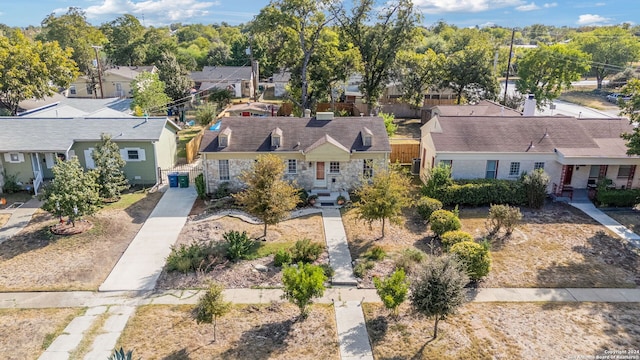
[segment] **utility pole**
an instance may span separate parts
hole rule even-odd
[[[100,89],[100,93],[101,99],[104,99],[103,86],[102,77],[101,62],[100,64],[99,54],[98,50],[102,48],[101,46],[92,45],[92,48],[95,50],[97,67],[98,71],[98,76]]]
[[[513,45],[515,32],[515,27],[513,30],[512,28],[512,33],[509,51],[508,64],[506,73],[505,84],[504,96],[503,101],[504,105],[506,105],[507,97],[507,92],[509,76],[510,66],[511,66],[512,54]]]

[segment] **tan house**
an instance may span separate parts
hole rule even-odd
[[[90,78],[86,76],[81,76],[72,83],[67,91],[66,96],[70,98],[128,98],[132,97],[132,92],[131,83],[140,73],[145,72],[155,73],[158,69],[154,66],[117,66],[112,68],[104,70],[102,76],[102,85],[103,89],[101,93],[99,84],[95,84],[95,92]]]
[[[213,89],[225,89],[231,92],[232,96],[236,98],[249,97],[254,97],[257,84],[257,68],[250,66],[206,66],[200,71],[191,72],[190,77],[194,82],[196,90],[202,92],[206,95],[207,91]]]
[[[333,117],[333,113],[317,113],[315,118],[275,117],[230,117],[222,118],[218,130],[205,132],[200,149],[202,156],[204,173],[208,192],[212,192],[222,183],[229,183],[230,188],[238,189],[243,186],[237,177],[244,171],[250,169],[259,154],[272,153],[281,157],[286,166],[286,179],[296,181],[299,186],[308,190],[321,189],[333,192],[342,192],[356,187],[364,177],[370,177],[377,168],[386,167],[391,149],[382,118],[376,117]]]
[[[421,153],[420,176],[424,182],[427,178],[429,169],[440,164],[451,165],[453,179],[491,178],[516,180],[521,174],[541,167],[551,178],[548,191],[559,195],[566,189],[584,189],[595,186],[598,179],[604,177],[611,178],[617,188],[640,188],[640,177],[636,173],[636,168],[640,163],[640,157],[627,155],[625,141],[619,137],[621,133],[633,131],[628,119],[581,119],[565,116],[539,117],[524,116],[486,116],[464,115],[460,116],[435,116],[421,127]]]

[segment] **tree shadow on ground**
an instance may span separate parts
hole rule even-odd
[[[186,348],[181,348],[183,349],[177,350],[162,358],[162,360],[190,360],[191,358],[189,355],[189,353]]]
[[[366,320],[365,324],[369,335],[370,340],[374,346],[375,345],[382,340],[386,334],[389,328],[389,321],[387,316],[379,316],[372,319],[365,318]]]
[[[155,193],[149,193],[144,197],[138,201],[128,206],[124,210],[131,218],[133,223],[137,224],[141,224],[145,222],[157,204],[160,200],[162,194],[157,192]]]
[[[539,270],[537,276],[537,283],[547,287],[594,287],[598,288],[617,287],[626,288],[640,285],[640,253],[631,249],[619,239],[614,238],[603,231],[599,231],[594,235],[587,239],[589,246],[573,246],[573,250],[581,254],[584,258],[583,262],[567,261],[560,263],[554,263],[549,267]]]
[[[45,213],[35,214],[30,222],[33,226],[28,227],[4,242],[0,246],[0,260],[9,260],[19,255],[47,247],[49,245],[64,237],[53,234],[49,229],[49,225],[53,225],[52,218],[49,214]]]
[[[243,333],[236,343],[234,344],[219,357],[222,359],[250,359],[261,360],[271,358],[272,354],[282,351],[287,347],[287,339],[294,323],[296,322],[297,318],[273,323],[259,325]]]

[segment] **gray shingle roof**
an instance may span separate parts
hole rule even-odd
[[[0,122],[0,152],[20,151],[25,152],[51,152],[66,151],[75,141],[94,140],[99,140],[102,133],[110,133],[115,141],[133,140],[148,141],[158,141],[168,119],[164,118],[150,118],[146,121],[142,118],[41,118],[1,117]]]
[[[551,153],[556,149],[582,149],[578,153],[592,153],[605,152],[594,139],[610,139],[602,143],[624,145],[624,140],[619,137],[621,133],[631,131],[631,127],[627,119],[577,119],[573,117],[558,116],[550,117],[498,116],[440,116],[438,120],[442,128],[442,133],[432,132],[431,135],[437,151],[452,152],[518,152]]]
[[[281,117],[228,117],[221,120],[220,130],[231,129],[232,133],[228,146],[224,148],[218,148],[218,137],[219,131],[206,131],[203,138],[200,149],[201,152],[264,152],[273,151],[277,152],[300,151],[310,147],[327,135],[350,151],[381,151],[390,152],[391,150],[383,119],[378,117],[337,117],[332,120],[317,120],[313,118]],[[283,130],[281,145],[277,150],[271,147],[271,132],[278,127]],[[361,133],[365,127],[370,129],[373,134],[373,145],[365,148],[362,144]]]
[[[190,75],[193,80],[197,82],[230,82],[240,80],[250,80],[252,72],[251,66],[205,66],[202,71],[191,72]]]

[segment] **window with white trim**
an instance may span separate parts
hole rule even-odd
[[[518,176],[520,173],[520,162],[512,162],[510,163],[509,176]]]
[[[219,175],[219,179],[223,181],[228,180],[230,180],[229,169],[229,161],[227,160],[219,160],[218,165]]]
[[[93,85],[91,84],[87,84],[86,86],[87,94],[92,95],[93,93]]]
[[[288,159],[287,169],[287,173],[290,174],[296,174],[297,172],[297,160],[295,159]]]
[[[371,159],[367,159],[363,161],[363,177],[366,178],[371,178],[373,175],[373,160]]]
[[[21,163],[25,161],[23,153],[5,153],[4,156],[5,161],[9,163]]]
[[[70,85],[69,91],[71,95],[75,95],[77,93],[75,85]]]
[[[85,163],[85,167],[88,169],[94,169],[95,167],[95,163],[92,156],[93,154],[94,148],[89,148],[85,150],[84,151]]]
[[[540,169],[544,169],[545,165],[545,163],[543,162],[535,162],[534,165],[534,170]]]
[[[340,163],[336,161],[331,161],[329,167],[329,173],[332,174],[339,174],[340,172]]]
[[[618,171],[617,178],[629,178],[629,177],[631,173],[631,169],[632,165],[620,165]]]
[[[141,148],[124,148],[120,150],[120,154],[123,160],[127,161],[128,162],[136,162],[145,161],[146,159],[145,150]]]

